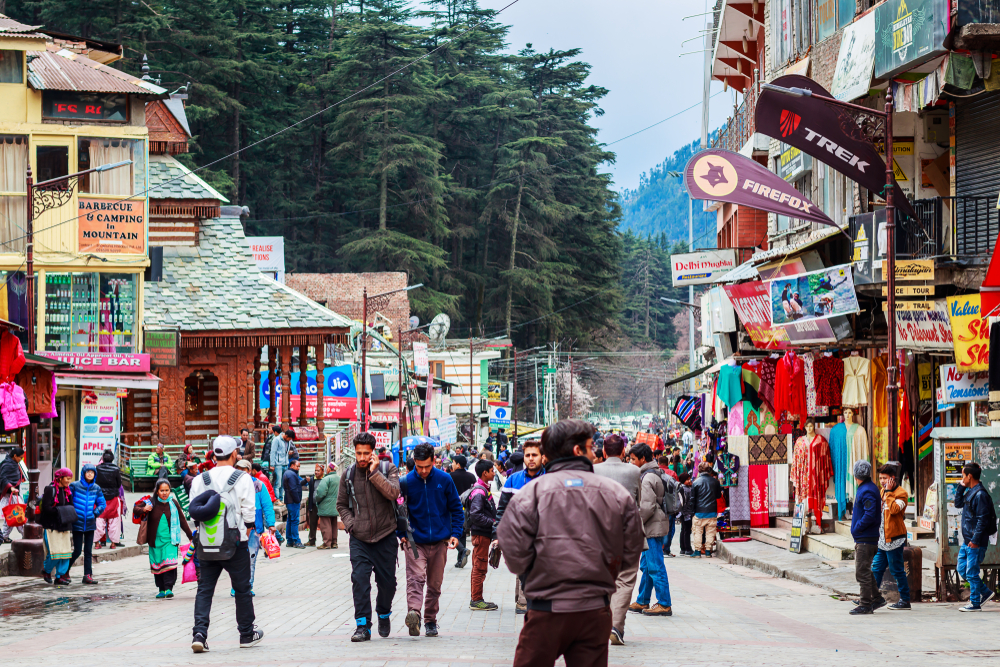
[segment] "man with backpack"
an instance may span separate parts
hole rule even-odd
[[[477,479],[474,474],[467,471],[468,462],[464,454],[457,454],[453,459],[450,473],[460,498],[464,501]],[[468,530],[464,529],[458,542],[456,568],[464,568],[467,564],[471,552],[467,547],[467,538]],[[463,501],[462,508],[466,507]]]
[[[477,481],[471,490],[467,501],[467,509],[473,544],[470,609],[477,611],[491,611],[499,609],[497,604],[483,600],[483,585],[487,574],[489,561],[489,551],[497,521],[497,512],[489,485],[496,475],[493,462],[480,458],[475,467]]]
[[[406,559],[407,614],[405,620],[410,636],[419,636],[422,610],[426,637],[437,637],[439,632],[436,621],[448,550],[458,546],[458,536],[464,532],[464,514],[457,489],[451,475],[434,466],[435,454],[432,445],[424,443],[415,447],[412,453],[416,469],[400,479],[401,493],[406,502],[407,515],[414,544],[410,544],[405,532],[397,530]]]
[[[378,632],[382,638],[388,637],[391,631],[390,618],[392,600],[396,590],[396,582],[397,514],[396,503],[401,489],[397,468],[390,461],[380,461],[375,454],[376,437],[367,431],[354,437],[355,461],[345,472],[338,490],[337,511],[348,535],[352,573],[351,577],[357,629],[351,638],[352,642],[370,641],[372,624],[371,579],[373,570],[378,591],[376,599],[375,612],[378,616]]]
[[[496,512],[496,521],[494,525],[498,525],[512,497],[527,484],[545,473],[542,457],[540,440],[527,440],[523,447],[523,451],[518,453],[522,457],[523,469],[513,472],[507,479],[502,488]],[[522,614],[526,613],[527,608],[520,578],[517,578],[515,584],[515,594],[516,598],[515,609],[516,614]],[[497,530],[494,526],[492,539],[497,540]]]
[[[669,583],[665,567],[663,545],[665,536],[670,532],[668,514],[679,510],[679,489],[676,483],[661,470],[655,460],[651,449],[646,443],[638,443],[631,448],[630,455],[633,465],[639,468],[640,477],[639,492],[639,512],[648,548],[642,555],[639,566],[642,572],[636,603],[629,606],[629,610],[649,616],[672,616]],[[657,603],[651,607],[649,603],[655,588]]]
[[[216,466],[196,477],[192,482],[189,512],[199,531],[195,541],[196,553],[200,567],[198,590],[195,601],[192,649],[197,654],[208,650],[207,639],[212,603],[217,582],[223,570],[229,573],[235,598],[237,624],[241,648],[249,648],[259,643],[264,633],[254,626],[255,617],[251,589],[251,560],[248,541],[256,521],[256,490],[250,474],[233,468],[239,456],[237,440],[230,436],[219,436],[213,441],[212,450],[216,459]]]
[[[980,565],[986,554],[990,537],[997,532],[997,518],[993,500],[981,482],[981,467],[976,463],[970,463],[963,467],[963,478],[955,493],[955,507],[962,509],[961,530],[965,543],[960,547],[957,565],[958,574],[970,584],[970,595],[969,604],[960,608],[961,612],[974,612],[981,611],[981,605],[987,602],[995,596],[995,592],[983,583],[980,574]]]

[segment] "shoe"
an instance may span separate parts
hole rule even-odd
[[[713,554],[710,550],[709,552],[703,553],[702,556],[706,558],[712,558],[713,556]]]
[[[463,555],[461,561],[461,568],[465,568],[468,562],[470,555],[470,551],[466,550]]]
[[[294,545],[290,545],[290,548],[301,549],[307,548],[305,547],[307,546],[300,542]]]
[[[106,546],[100,543],[96,543],[93,547],[94,550],[98,550]]]
[[[689,557],[694,558],[700,558],[701,556],[700,552],[691,552],[689,555]]]
[[[113,550],[114,549],[116,548],[116,544],[115,543],[111,543],[109,548]]]
[[[438,626],[436,622],[429,622],[425,624],[425,637],[439,637],[439,630]]]
[[[331,548],[329,547],[324,545],[320,545],[316,547],[319,550],[325,550]]]
[[[85,575],[82,580],[83,585],[84,584],[93,585],[97,585],[99,582],[94,579],[91,575]]]
[[[610,641],[612,645],[621,646],[625,645],[622,632],[612,627]]]
[[[367,627],[363,626],[358,626],[355,632],[351,638],[351,642],[363,642],[371,640],[371,635],[370,631]]]
[[[421,621],[419,612],[415,610],[409,610],[405,618],[404,623],[409,630],[409,636],[416,637],[420,635],[420,629]]]
[[[43,573],[42,577],[46,584],[52,584],[53,580],[51,574],[47,572],[43,572]]]
[[[157,599],[162,599],[166,597],[166,592],[161,590],[162,591],[159,591],[155,597]]]
[[[338,544],[334,543],[331,547],[333,549],[337,549],[339,548]]]
[[[113,543],[113,546],[116,547],[121,548],[126,546],[125,543],[121,542],[116,542],[118,543]]]
[[[246,636],[241,636],[240,641],[240,648],[249,648],[254,646],[262,640],[264,633],[260,630],[255,628],[251,634]]]
[[[384,619],[381,615],[378,619],[378,633],[380,637],[385,638],[389,636],[391,632],[391,626],[390,619],[387,615]]]
[[[981,606],[976,606],[971,604],[959,608],[959,612],[978,612],[982,611]]]
[[[498,606],[494,603],[481,600],[476,601],[470,601],[470,609],[474,611],[490,611],[497,610]]]
[[[629,605],[628,610],[633,612],[640,613],[651,606],[646,604],[633,603]]]
[[[882,607],[886,606],[887,602],[884,597],[880,596],[878,600],[874,601],[871,606],[873,612]]]
[[[315,541],[311,541],[313,540],[306,542],[305,546],[310,547],[315,547],[316,545]]]
[[[988,594],[983,597],[981,604],[984,604],[988,602],[995,597],[996,593],[994,590],[988,590]]]
[[[235,596],[235,590],[231,588],[230,596],[234,598]]]
[[[68,586],[71,582],[70,577],[66,576],[55,579],[55,584],[57,587]]]
[[[891,605],[889,605],[888,609],[893,610],[911,610],[911,606],[909,602],[899,601]]]
[[[202,633],[196,633],[194,635],[191,647],[194,653],[208,652],[209,648],[207,642],[207,638]]]
[[[12,539],[8,537],[7,538],[3,538],[2,543],[5,544],[10,544],[12,543]]]
[[[515,613],[520,615],[521,614],[526,614],[527,610],[526,603],[515,603]]]
[[[666,553],[665,551],[665,556],[670,557],[676,557],[676,554],[674,554],[671,552],[667,551]]]
[[[850,611],[850,615],[869,615],[874,613],[872,607],[867,605],[861,605],[859,604]]]
[[[651,607],[642,611],[642,615],[651,616],[672,616],[672,612],[671,607],[665,607],[658,603]]]
[[[174,596],[172,590],[167,590],[165,593],[164,597],[167,599],[172,599]]]

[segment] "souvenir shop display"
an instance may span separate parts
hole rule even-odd
[[[790,474],[795,490],[797,502],[806,501],[815,517],[817,526],[822,533],[822,520],[826,497],[826,493],[830,480],[834,475],[829,443],[824,437],[816,432],[814,420],[809,419],[805,425],[805,434],[796,440]]]
[[[813,367],[814,379],[817,394],[816,398],[818,405],[830,407],[838,407],[842,405],[845,371],[844,361],[830,352],[825,352],[814,360]]]
[[[719,371],[719,375],[717,383],[717,398],[729,408],[742,400],[743,393],[742,384],[742,367],[736,364],[734,360],[722,365]]]
[[[800,425],[804,422],[807,416],[807,406],[804,363],[801,357],[792,351],[788,351],[777,363],[774,409],[776,414],[780,417],[782,412],[787,412],[791,415],[799,418]]]
[[[868,389],[870,381],[870,364],[869,360],[861,356],[855,351],[849,356],[843,360],[843,369],[844,377],[841,403],[843,406],[856,407],[868,405]],[[878,396],[877,388],[873,392]]]

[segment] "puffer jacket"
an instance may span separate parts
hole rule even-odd
[[[659,475],[660,470],[655,460],[644,464],[640,469],[639,506],[639,512],[643,525],[645,537],[650,538],[665,537],[669,532],[670,524],[669,519],[663,511],[661,503],[665,489]]]
[[[122,486],[122,479],[120,469],[112,463],[101,462],[96,468],[97,471],[95,480],[100,487],[106,501],[109,501],[119,496],[119,491]]]
[[[883,512],[884,538],[888,542],[907,534],[904,518],[908,495],[906,491],[897,485],[893,490],[881,489],[881,493]]]
[[[252,478],[255,490],[255,532],[262,535],[266,528],[275,526],[276,522],[273,503],[268,490],[260,479],[256,478]]]
[[[84,465],[79,479],[70,485],[73,496],[74,505],[77,515],[77,519],[73,526],[73,532],[79,532],[91,531],[96,529],[96,518],[106,509],[106,502],[101,488],[96,481],[96,467],[89,463]],[[93,471],[95,475],[95,481],[87,483],[85,476],[88,471]]]
[[[583,456],[554,460],[546,466],[547,473],[524,487],[511,499],[498,529],[498,537],[505,561],[511,572],[524,576],[523,590],[530,609],[560,613],[596,610],[607,606],[616,589],[615,581],[618,573],[637,565],[644,544],[642,524],[635,501],[626,489],[616,481],[594,474],[591,462]]]
[[[369,473],[368,469],[360,469],[353,463],[346,472],[339,486],[336,506],[339,516],[345,527],[346,532],[352,537],[367,543],[374,543],[395,532],[397,525],[395,504],[400,492],[398,469],[390,462],[381,462],[374,472]],[[356,502],[352,502],[350,491],[352,476]]]
[[[711,474],[701,474],[692,482],[691,491],[693,509],[694,513],[711,513],[715,516],[718,512],[717,500],[722,496],[722,488],[715,476]]]

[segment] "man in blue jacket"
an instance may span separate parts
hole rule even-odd
[[[956,488],[954,505],[962,510],[961,530],[965,543],[960,548],[957,565],[958,574],[970,584],[970,597],[969,604],[960,608],[962,612],[981,612],[981,605],[994,597],[995,593],[984,584],[980,575],[980,565],[985,556],[990,536],[997,532],[997,519],[992,498],[980,482],[982,468],[976,463],[969,463],[963,469],[962,483]]]
[[[287,512],[286,517],[286,534],[289,548],[306,548],[300,539],[299,532],[300,515],[302,496],[302,485],[305,480],[298,473],[301,463],[296,459],[291,459],[288,465],[288,469],[283,472],[282,485]]]
[[[74,547],[70,562],[71,568],[82,552],[84,556],[84,576],[82,580],[83,584],[97,584],[92,575],[92,558],[93,538],[96,527],[96,518],[106,510],[106,502],[101,488],[96,482],[96,467],[92,464],[88,463],[83,466],[80,480],[72,483],[70,487],[73,497],[73,502],[77,517],[73,527],[73,541]]]
[[[852,469],[858,485],[852,513],[851,532],[856,544],[855,551],[856,578],[860,587],[860,601],[849,613],[853,615],[871,614],[880,607],[884,606],[886,602],[879,592],[872,570],[872,563],[878,547],[882,503],[879,489],[871,479],[872,465],[866,460],[858,460]]]
[[[412,451],[416,469],[400,479],[401,494],[406,502],[414,546],[410,545],[405,532],[397,531],[406,560],[407,600],[408,612],[404,620],[411,636],[420,636],[421,608],[424,614],[425,637],[436,637],[439,633],[436,621],[448,549],[456,549],[464,528],[464,513],[456,486],[451,476],[434,466],[434,448],[428,444],[420,444]]]
[[[545,473],[542,456],[540,440],[534,439],[525,442],[522,453],[523,469],[510,475],[503,486],[497,508],[497,517],[493,531],[492,539],[497,541],[497,529],[508,504],[516,493],[527,484]],[[522,590],[521,578],[517,577],[515,583],[515,608],[516,614],[525,614],[527,610],[527,602]]]

